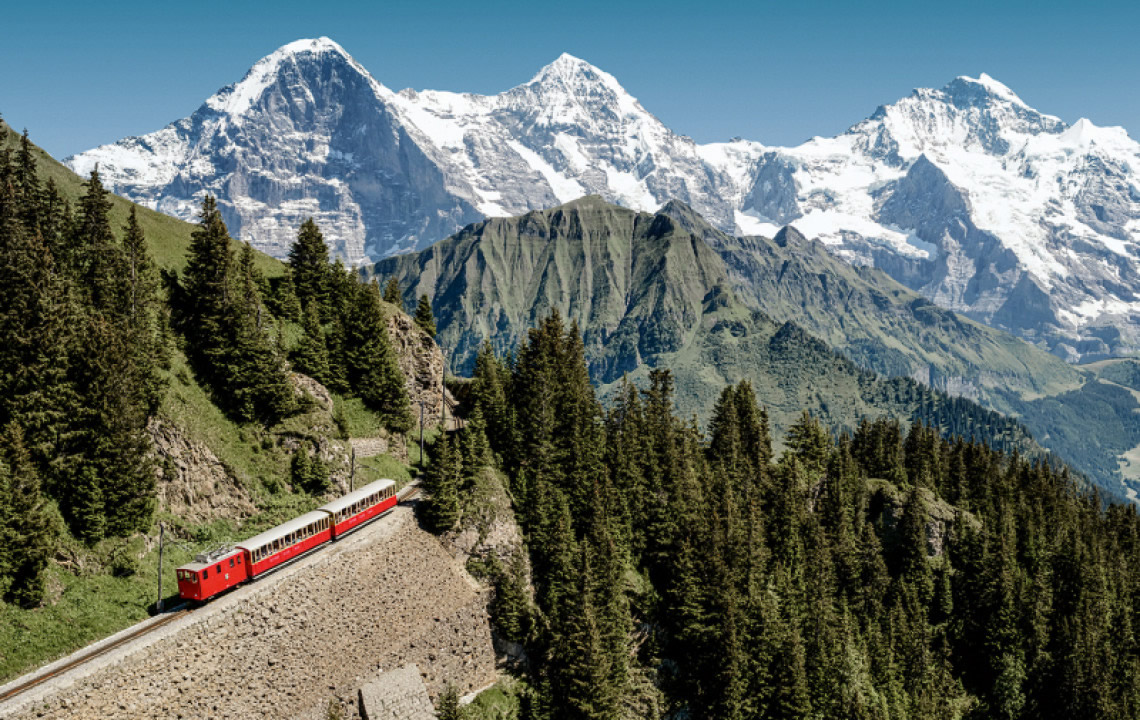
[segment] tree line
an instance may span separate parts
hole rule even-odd
[[[499,570],[492,616],[501,635],[525,644],[530,660],[526,718],[563,719],[682,716],[696,718],[1131,718],[1140,716],[1140,650],[1135,629],[1140,619],[1140,522],[1134,505],[1107,505],[1075,483],[1066,469],[946,432],[944,427],[917,422],[905,429],[890,418],[866,419],[852,433],[834,437],[807,412],[788,430],[781,453],[774,450],[766,414],[748,381],[724,389],[705,430],[673,413],[673,380],[667,369],[654,370],[645,389],[626,384],[609,410],[601,408],[589,383],[581,338],[554,313],[533,330],[514,357],[499,358],[485,345],[477,358],[471,395],[476,427],[437,441],[425,518],[439,531],[455,527],[472,446],[486,441],[485,458],[505,474],[528,551]]]

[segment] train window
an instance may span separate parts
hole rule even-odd
[[[222,571],[222,565],[220,562],[217,566],[216,570],[219,575]]]
[[[229,561],[229,564],[230,568],[236,567],[235,566],[235,562],[234,558],[231,557]]]
[[[208,569],[204,569],[202,572],[202,578],[203,580],[208,579]]]

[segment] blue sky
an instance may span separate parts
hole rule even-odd
[[[327,35],[342,45],[387,86],[495,93],[523,82],[565,50],[610,72],[652,112],[674,130],[704,142],[740,136],[771,144],[795,144],[813,135],[833,135],[918,86],[940,87],[955,76],[986,72],[1008,85],[1031,105],[1071,122],[1084,115],[1100,125],[1123,125],[1134,138],[1140,137],[1140,3],[974,2],[703,2],[695,3],[580,0],[558,4],[456,1],[306,2],[63,2],[13,3],[0,18],[0,114],[58,157],[126,136],[152,131],[189,114],[216,89],[238,80],[256,60],[293,39]]]

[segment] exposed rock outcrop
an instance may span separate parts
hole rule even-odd
[[[152,440],[158,478],[157,494],[160,505],[190,523],[207,522],[221,518],[242,518],[253,514],[256,509],[248,493],[206,445],[191,438],[182,430],[168,420],[155,416],[148,424],[148,432]]]
[[[391,313],[388,318],[388,328],[389,338],[398,356],[400,366],[406,378],[406,387],[414,416],[418,422],[422,403],[425,426],[429,427],[438,423],[442,417],[444,398],[444,358],[440,347],[405,313]]]

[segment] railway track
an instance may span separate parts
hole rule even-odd
[[[0,704],[88,662],[152,632],[188,614],[191,610],[188,604],[183,604],[166,613],[158,620],[137,628],[119,636],[108,642],[87,652],[72,657],[62,664],[21,683],[0,692]]]
[[[0,689],[0,706],[27,691],[31,690],[78,667],[90,662],[177,620],[193,611],[189,603],[183,603],[155,619],[145,621],[134,628],[126,631],[85,652],[80,651],[69,657],[63,662],[17,684]],[[418,496],[420,489],[418,482],[413,482],[402,489],[398,495],[398,501],[402,503]],[[378,520],[384,517],[386,514],[375,518]],[[307,557],[309,553],[296,559]]]

